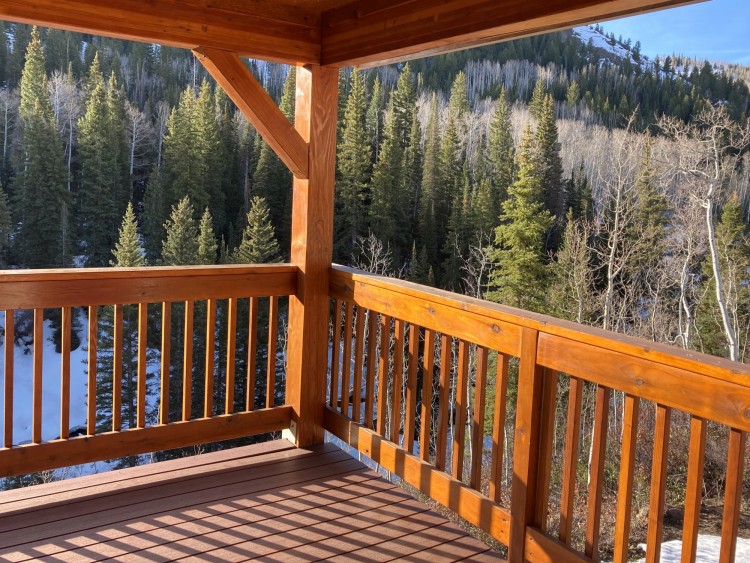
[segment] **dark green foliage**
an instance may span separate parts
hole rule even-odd
[[[278,260],[280,252],[270,217],[270,211],[265,199],[255,196],[252,201],[250,210],[247,215],[247,224],[243,232],[241,243],[232,255],[232,262],[240,264],[251,264],[270,263]]]

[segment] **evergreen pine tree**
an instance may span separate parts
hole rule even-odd
[[[239,264],[248,264],[271,263],[277,261],[280,253],[279,245],[276,240],[273,226],[270,217],[270,210],[267,203],[263,198],[257,196],[252,199],[250,210],[247,215],[247,222],[240,245],[233,254],[232,261]]]
[[[114,267],[143,267],[147,265],[145,256],[145,252],[138,234],[138,227],[132,203],[128,203],[119,232],[119,236],[114,248],[111,252],[114,259],[110,261],[110,265]]]
[[[206,208],[203,214],[199,225],[198,248],[197,260],[199,265],[211,265],[216,264],[218,246],[212,225],[213,221],[210,211]]]
[[[379,154],[379,149],[382,138],[383,130],[383,111],[385,108],[385,99],[379,76],[376,74],[371,93],[370,100],[367,110],[366,119],[368,135],[371,142],[372,154],[373,161],[377,161]]]
[[[8,257],[12,242],[12,238],[13,226],[9,200],[4,190],[0,187],[0,266],[5,268],[8,264]]]
[[[565,214],[567,199],[562,178],[563,172],[555,113],[554,102],[551,95],[547,95],[544,100],[535,139],[536,153],[534,158],[535,174],[541,184],[544,204],[546,208],[556,221],[548,233],[546,246],[547,250],[553,250],[559,247],[562,224]]]
[[[534,165],[534,145],[531,130],[527,128],[518,158],[519,171],[517,180],[509,189],[509,197],[502,205],[501,224],[495,229],[495,241],[490,255],[495,265],[490,275],[488,298],[494,301],[533,311],[542,310],[548,282],[548,277],[545,265],[544,236],[554,220],[544,206],[542,186]]]
[[[198,229],[194,217],[194,211],[189,196],[185,196],[173,207],[170,217],[165,224],[166,240],[163,241],[161,263],[170,266],[195,264],[198,254]]]
[[[336,183],[337,194],[334,237],[335,245],[334,254],[339,261],[347,261],[352,254],[357,238],[366,234],[364,222],[364,197],[368,182],[371,163],[371,148],[366,129],[366,104],[363,77],[354,69],[351,78],[351,91],[346,103],[341,131],[341,138],[337,160],[339,174]]]
[[[540,77],[536,79],[535,85],[529,105],[529,111],[532,117],[536,119],[540,119],[542,115],[546,97],[548,95],[546,86],[543,79]]]
[[[44,59],[39,32],[34,27],[21,79],[19,113],[19,130],[21,136],[15,207],[20,225],[17,244],[22,264],[32,268],[62,266],[67,265],[70,258],[69,254],[70,234],[68,228],[68,206],[67,177],[62,144],[58,136],[53,110],[48,93]]]
[[[439,128],[438,105],[437,96],[433,92],[430,109],[425,145],[420,197],[419,226],[419,240],[426,250],[429,264],[434,263],[437,258],[437,252],[436,207],[439,203],[441,179],[440,175],[439,156],[440,143]]]
[[[485,174],[489,181],[492,199],[492,209],[498,209],[500,205],[506,198],[508,187],[514,182],[516,173],[515,154],[515,146],[512,133],[510,108],[508,104],[506,92],[503,88],[496,103],[490,127],[487,148],[484,154],[484,162]]]

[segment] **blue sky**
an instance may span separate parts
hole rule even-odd
[[[750,0],[710,0],[710,1],[601,23],[606,32],[641,42],[643,53],[650,57],[673,53],[719,61],[734,62],[750,66]]]

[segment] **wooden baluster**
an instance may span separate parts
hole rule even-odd
[[[384,437],[386,436],[387,391],[387,384],[389,367],[390,345],[391,317],[385,315],[381,315],[380,340],[379,373],[377,420],[377,433]]]
[[[42,405],[43,363],[44,329],[43,316],[43,309],[34,309],[34,316],[33,325],[34,333],[33,348],[33,388],[32,395],[33,409],[32,432],[32,442],[36,444],[41,443],[42,437]]]
[[[423,351],[424,364],[422,390],[422,401],[420,431],[420,455],[421,459],[429,462],[430,454],[430,447],[432,412],[433,377],[434,365],[435,343],[435,333],[429,329],[425,329],[424,353]]]
[[[139,303],[138,308],[138,339],[137,352],[138,356],[137,369],[137,405],[136,409],[137,417],[137,428],[145,428],[146,413],[147,373],[147,357],[148,339],[147,335],[148,317],[148,303]]]
[[[88,371],[87,378],[87,434],[91,436],[95,435],[96,431],[96,397],[97,375],[97,356],[98,334],[98,310],[96,306],[88,306],[88,341],[87,364]]]
[[[14,310],[5,310],[5,317],[4,378],[4,422],[3,447],[8,448],[12,447],[13,443],[13,409],[14,367],[15,335]]]
[[[440,355],[441,359],[439,388],[438,407],[436,451],[435,466],[441,470],[446,470],[447,452],[447,433],[449,410],[449,396],[451,376],[451,359],[452,337],[441,333],[441,350]]]
[[[706,421],[702,418],[695,416],[691,416],[691,424],[686,492],[683,526],[683,532],[681,562],[686,563],[695,563],[697,554],[697,543],[702,495],[707,426]]]
[[[194,301],[185,301],[185,308],[184,344],[183,357],[183,366],[182,421],[188,421],[191,419],[193,352],[193,333]]]
[[[246,393],[245,402],[247,411],[252,411],[255,407],[256,368],[257,344],[258,301],[258,299],[252,296],[249,300],[249,317],[247,375]]]
[[[567,421],[563,467],[562,488],[560,512],[559,539],[570,546],[572,534],[576,481],[578,465],[581,418],[582,410],[582,399],[583,381],[578,378],[571,376],[569,382]]]
[[[742,496],[742,487],[745,467],[744,463],[747,434],[737,429],[730,429],[729,436],[723,519],[719,563],[731,563],[735,561],[737,539],[740,517],[740,511]]]
[[[377,340],[377,315],[372,311],[368,311],[368,330],[367,353],[366,383],[365,400],[365,427],[369,429],[373,428],[373,411],[375,391],[375,373]]]
[[[540,435],[540,452],[537,485],[535,516],[534,524],[543,531],[547,531],[547,525],[549,506],[549,496],[555,424],[558,373],[554,370],[544,369],[542,409]]]
[[[341,389],[341,411],[344,416],[349,417],[350,376],[351,372],[351,347],[353,324],[353,302],[347,301],[345,305],[344,336],[342,360]]]
[[[361,406],[362,381],[364,343],[364,331],[365,309],[358,307],[357,309],[355,335],[355,351],[353,383],[352,416],[352,420],[358,423],[360,422]]]
[[[456,411],[453,438],[452,474],[457,480],[463,480],[463,470],[465,447],[465,435],[467,411],[468,393],[469,345],[463,340],[459,340],[457,384],[456,391],[455,407]]]
[[[472,449],[471,478],[470,483],[471,487],[478,491],[481,487],[482,463],[484,447],[484,432],[485,398],[487,379],[488,350],[483,347],[477,347],[476,376],[474,390],[474,404],[472,422]]]
[[[627,394],[625,398],[620,467],[616,521],[615,528],[615,538],[614,561],[618,563],[627,563],[629,554],[629,541],[631,518],[633,485],[640,405],[640,398]]]
[[[394,444],[399,444],[399,440],[401,423],[401,401],[403,393],[403,367],[405,336],[405,321],[395,318],[394,337],[394,364],[391,413],[391,426],[389,438]]]
[[[417,325],[411,323],[409,329],[408,360],[405,405],[404,436],[404,449],[410,453],[414,453],[416,411],[417,379],[417,371],[419,359],[419,347],[420,331]]]
[[[160,378],[160,424],[169,424],[170,384],[171,346],[171,302],[163,302],[162,307],[161,339]]]
[[[498,353],[497,357],[495,399],[492,440],[493,444],[490,472],[489,497],[499,503],[501,498],[503,475],[503,463],[505,436],[505,424],[509,365],[509,356]]]
[[[656,563],[660,561],[665,498],[671,415],[671,409],[661,405],[656,405],[656,423],[654,433],[654,442],[652,462],[652,470],[650,494],[646,561],[650,563]]]
[[[69,439],[70,423],[70,367],[71,339],[72,322],[71,319],[72,311],[70,307],[63,307],[61,319],[61,380],[60,401],[61,405],[60,418],[60,439]]]
[[[122,380],[123,358],[123,323],[124,305],[114,305],[114,321],[115,323],[113,335],[114,340],[113,347],[113,373],[112,396],[112,427],[113,431],[120,431],[122,427]]]
[[[215,331],[217,311],[217,302],[213,299],[208,299],[206,303],[207,310],[206,321],[206,343],[204,396],[204,418],[209,418],[213,416],[214,406],[215,345]]]
[[[267,371],[266,394],[266,408],[271,408],[275,406],[276,358],[278,330],[278,296],[272,296],[269,300],[269,318]]]
[[[510,527],[508,559],[509,563],[522,563],[524,559],[526,528],[533,524],[537,489],[539,442],[541,419],[541,406],[543,394],[543,369],[537,363],[537,351],[538,331],[528,328],[521,328],[522,332],[518,381],[518,393],[514,447],[512,496],[511,501],[511,512],[513,516]]]
[[[594,429],[590,470],[590,480],[588,490],[588,509],[585,542],[585,554],[598,562],[598,552],[600,535],[601,515],[601,502],[602,498],[605,460],[611,389],[598,385],[596,393],[596,401],[594,421]]]
[[[225,413],[230,414],[234,413],[235,391],[236,346],[237,318],[237,300],[234,298],[228,298],[228,319],[226,367],[226,383],[225,406]]]
[[[332,349],[330,391],[329,404],[335,411],[339,406],[339,382],[341,346],[341,300],[335,300],[333,315],[334,321]]]

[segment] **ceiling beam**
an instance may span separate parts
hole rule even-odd
[[[191,49],[201,46],[235,52],[243,56],[293,64],[320,63],[320,29],[318,16],[298,8],[293,9],[272,0],[237,1],[232,0],[1,0],[0,5],[0,20],[54,27],[74,31]]]
[[[273,150],[297,178],[304,179],[308,178],[308,166],[309,148],[307,143],[252,74],[240,58],[234,53],[207,48],[200,48],[193,51],[195,55]]]
[[[571,27],[653,10],[693,3],[704,0],[358,0],[324,13],[322,17],[322,64],[345,66],[372,66],[443,53],[474,46]]]

